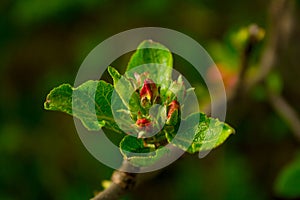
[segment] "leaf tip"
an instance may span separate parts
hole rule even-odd
[[[225,124],[224,128],[228,135],[235,134],[236,133],[235,129],[230,126],[231,125]]]
[[[120,80],[122,76],[120,74],[116,69],[110,66],[109,65],[107,69],[108,71],[108,72],[112,78],[115,85],[118,81],[119,81],[119,78]]]
[[[137,49],[149,48],[158,49],[159,49],[170,52],[168,48],[161,44],[161,43],[153,41],[152,39],[148,39],[143,41],[142,41],[138,47]]]
[[[51,101],[47,98],[49,97],[47,95],[46,101],[44,103],[44,108],[45,110],[49,110],[50,108]]]

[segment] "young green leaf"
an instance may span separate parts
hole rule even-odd
[[[114,85],[116,85],[118,81],[122,78],[122,75],[114,68],[110,66],[108,68],[109,75],[110,74],[113,79]]]
[[[107,128],[120,133],[122,132],[117,125],[114,120],[111,109],[111,97],[113,89],[112,85],[103,81],[94,81],[90,80],[75,88],[68,84],[64,84],[54,89],[48,94],[44,107],[46,110],[59,111],[63,112],[78,118],[88,130],[98,130],[103,127]],[[73,101],[74,106],[72,106],[72,98],[74,98]]]
[[[132,82],[125,76],[122,77],[118,71],[114,68],[109,66],[108,69],[109,74],[110,74],[113,79],[114,84],[114,88],[119,98],[114,98],[113,100],[113,104],[119,104],[119,108],[123,108],[123,110],[129,110],[131,114],[131,118],[135,119],[136,120],[138,113],[142,109],[139,102],[140,102],[139,94],[136,92]],[[119,118],[123,118],[124,119],[129,117],[125,114],[125,115],[121,117],[119,112],[118,116]],[[130,121],[124,120],[125,123],[125,121],[129,122]],[[130,95],[129,97],[130,93],[132,93],[131,96]]]
[[[120,144],[120,149],[125,159],[127,159],[132,165],[140,167],[146,166],[150,166],[154,164],[159,161],[160,158],[164,155],[170,151],[166,148],[161,148],[155,149],[155,148],[154,144],[153,147],[149,146],[145,147],[143,139],[138,138],[129,135],[124,137]]]
[[[157,148],[154,155],[150,157],[144,156],[135,156],[130,158],[129,161],[132,165],[139,167],[147,167],[151,166],[155,164],[161,160],[163,156],[171,152],[170,151],[168,148]]]
[[[138,46],[137,50],[132,56],[128,64],[126,72],[127,72],[127,76],[131,78],[134,78],[134,74],[135,70],[131,70],[138,67],[144,65],[147,67],[147,71],[148,73],[156,76],[155,80],[159,81],[163,86],[165,84],[171,79],[172,73],[173,60],[171,52],[164,46],[160,43],[154,42],[151,40],[145,40]]]
[[[184,127],[181,132],[176,135],[176,131],[166,131],[166,136],[169,142],[182,149],[190,153],[194,153],[196,152],[210,150],[217,147],[225,141],[230,135],[234,133],[234,129],[231,128],[228,124],[221,122],[217,119],[207,117],[204,113],[197,114],[193,114],[191,115],[181,122],[180,126]],[[188,123],[194,120],[199,118],[199,124],[192,126]]]
[[[127,109],[130,109],[130,101],[128,97],[128,95],[132,92],[134,92],[134,89],[132,84],[130,80],[125,76],[122,77],[118,71],[114,68],[109,66],[108,69],[109,74],[110,74],[113,79],[114,84],[114,88],[117,93],[122,101],[117,103],[123,103]]]
[[[145,147],[144,144],[143,140],[139,138],[132,136],[128,135],[124,137],[120,144],[121,152],[124,156],[124,157],[128,159],[136,154],[150,153],[151,156],[155,155],[154,150],[155,150],[155,146],[151,147]]]

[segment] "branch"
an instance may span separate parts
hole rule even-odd
[[[271,21],[273,25],[271,28],[271,32],[270,39],[264,54],[263,54],[260,66],[260,72],[257,77],[249,85],[249,89],[255,84],[262,82],[264,78],[268,75],[272,68],[278,65],[280,58],[281,50],[287,47],[287,45],[292,33],[294,25],[294,14],[295,0],[278,0],[274,2],[271,8]],[[269,100],[274,109],[281,115],[283,119],[287,122],[298,141],[300,141],[300,120],[296,112],[283,97],[278,94],[273,93],[269,91]]]
[[[244,94],[244,89],[246,86],[245,78],[247,70],[248,70],[251,56],[252,56],[253,50],[256,44],[259,42],[260,38],[260,28],[257,24],[253,24],[249,26],[248,31],[249,37],[247,42],[242,52],[241,57],[240,64],[240,68],[238,76],[238,79],[233,89],[233,92],[229,93],[232,95],[228,96],[228,100],[231,103],[235,102],[238,98]]]
[[[265,47],[265,49],[261,58],[257,75],[250,80],[246,84],[245,79],[246,72],[249,66],[249,62],[254,45],[257,43],[258,37],[258,33],[259,27],[255,24],[249,27],[249,31],[250,37],[248,42],[243,51],[241,58],[240,70],[237,83],[234,91],[231,98],[236,98],[237,94],[239,95],[250,90],[254,86],[264,81],[266,76],[268,75],[272,68],[278,64],[280,56],[281,50],[286,47],[290,37],[293,30],[294,22],[294,0],[274,0],[270,8],[270,25],[268,33],[269,38]]]
[[[266,47],[261,59],[259,73],[258,71],[257,76],[252,79],[247,85],[245,89],[248,90],[252,88],[255,85],[263,81],[267,75],[268,75],[272,68],[276,66],[278,62],[280,56],[280,50],[286,46],[292,32],[294,24],[294,19],[293,15],[294,11],[294,4],[295,4],[294,0],[274,0],[271,6],[270,27],[269,35],[269,39],[267,42]]]
[[[237,99],[241,97],[256,85],[264,81],[266,77],[272,69],[274,67],[278,64],[280,57],[281,50],[286,47],[292,32],[294,24],[294,0],[274,0],[271,6],[270,13],[270,20],[269,38],[259,64],[259,69],[257,75],[247,82],[245,81],[245,77],[249,64],[253,49],[258,40],[259,35],[258,34],[259,28],[256,24],[249,27],[249,33],[250,37],[243,51],[241,56],[240,67],[240,71],[238,76],[238,80],[233,90],[228,98],[228,102],[230,105],[235,103]]]
[[[270,102],[273,107],[282,117],[288,124],[292,130],[294,134],[300,143],[300,120],[292,106],[288,104],[288,103],[282,96],[273,94],[271,94],[273,93],[269,94],[269,98]]]
[[[131,191],[136,187],[137,179],[138,175],[142,175],[140,174],[131,173],[125,172],[131,169],[135,168],[133,169],[137,172],[138,168],[131,165],[126,161],[125,160],[119,170],[115,170],[112,175],[111,180],[112,182],[108,188],[107,188],[103,191],[99,193],[93,198],[90,200],[116,200],[120,198],[122,196],[130,191]]]
[[[260,32],[260,28],[257,24],[253,24],[249,26],[248,31],[249,37],[243,50],[242,49],[238,78],[235,84],[232,89],[232,91],[227,93],[227,104],[230,106],[235,104],[237,100],[238,100],[244,95],[245,91],[246,84],[245,79],[246,73],[249,66],[249,62],[254,48],[257,43],[260,39],[259,32]],[[203,110],[207,115],[211,115],[211,106],[210,104],[206,106],[205,106]],[[221,106],[224,102],[217,102],[217,107]]]

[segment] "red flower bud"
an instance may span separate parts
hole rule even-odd
[[[146,127],[151,125],[151,121],[145,118],[140,118],[142,119],[138,119],[136,122],[136,126],[137,125],[140,127]]]
[[[138,119],[136,122],[136,126],[137,125],[139,129],[138,138],[143,138],[154,129],[152,129],[153,127],[151,121],[145,118],[140,118],[142,119]]]
[[[179,114],[179,110],[180,106],[178,102],[175,100],[173,100],[169,105],[168,111],[166,124],[169,125],[176,125],[178,121]]]
[[[147,78],[147,79],[144,80],[144,82],[143,86],[140,91],[140,95],[141,103],[143,107],[148,107],[148,106],[153,104],[159,97],[159,93],[158,89],[156,85],[152,80]]]

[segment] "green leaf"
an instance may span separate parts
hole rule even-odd
[[[154,42],[151,40],[145,40],[138,46],[137,50],[132,56],[128,64],[126,72],[127,72],[127,76],[131,78],[134,78],[134,74],[135,70],[131,70],[142,65],[146,65],[147,67],[147,71],[148,73],[156,76],[155,80],[153,81],[157,81],[163,85],[167,83],[171,79],[172,73],[173,60],[171,52],[164,46],[159,43]],[[151,78],[154,79],[153,77]]]
[[[154,164],[159,161],[160,158],[164,155],[170,151],[166,148],[161,148],[157,149],[156,150],[154,145],[152,146],[148,144],[148,146],[144,146],[144,140],[133,136],[128,135],[123,138],[123,139],[120,144],[120,149],[125,159],[127,159],[132,165],[140,167],[145,166],[150,166]]]
[[[170,152],[168,148],[159,148],[155,151],[155,155],[148,157],[139,156],[131,157],[129,160],[129,162],[133,165],[138,167],[142,167],[144,166],[148,167],[157,163],[165,155]]]
[[[140,99],[139,95],[135,90],[132,83],[126,76],[122,76],[115,68],[109,66],[108,69],[109,74],[110,74],[113,79],[114,84],[114,88],[116,92],[115,97],[113,94],[112,105],[112,106],[117,112],[114,113],[116,118],[121,119],[122,123],[121,128],[126,132],[127,128],[129,128],[129,130],[133,130],[132,129],[131,125],[136,122],[138,112],[143,110],[143,109],[140,104]],[[129,114],[125,111],[130,111],[130,117]],[[136,121],[132,121],[132,119],[134,120]]]
[[[110,74],[113,79],[114,85],[116,85],[118,81],[122,78],[122,75],[114,68],[110,66],[108,68],[109,75]]]
[[[54,89],[48,94],[44,107],[46,110],[59,111],[63,112],[76,117],[81,120],[84,126],[89,130],[98,130],[103,127],[110,129],[116,132],[122,133],[118,126],[114,121],[111,109],[111,97],[113,90],[113,86],[110,84],[103,81],[94,81],[90,80],[75,88],[68,84],[64,84]],[[72,97],[74,102],[74,107],[72,107]]]
[[[228,124],[221,122],[217,119],[207,117],[204,113],[200,113],[198,114],[193,114],[191,115],[181,122],[180,126],[182,126],[182,132],[177,133],[171,129],[168,132],[166,128],[166,136],[169,142],[182,149],[190,153],[194,153],[196,152],[210,150],[217,147],[225,141],[230,135],[234,133],[234,129],[229,126]],[[190,122],[199,118],[199,123],[196,125],[190,125]]]
[[[121,151],[125,158],[129,158],[134,156],[137,154],[149,153],[153,156],[155,153],[154,154],[155,147],[145,147],[144,144],[143,140],[133,136],[128,135],[120,142]]]
[[[72,87],[68,84],[63,84],[58,87],[54,88],[47,96],[46,100],[44,104],[44,108],[47,110],[59,111],[64,112],[70,115],[72,115],[72,95],[73,91]]]
[[[119,103],[123,103],[125,107],[133,112],[137,112],[139,108],[139,95],[138,97],[136,93],[133,93],[131,98],[128,99],[128,93],[135,91],[130,81],[125,76],[121,77],[123,76],[114,68],[110,66],[108,68],[109,75],[110,74],[113,79],[114,85],[114,87],[122,102],[116,102]],[[119,85],[118,83],[119,81]]]
[[[300,198],[300,188],[299,190],[300,182],[300,154],[298,154],[296,158],[281,171],[275,182],[275,191],[277,195],[282,197],[289,198]]]
[[[134,89],[132,84],[129,79],[125,76],[123,76],[114,68],[109,66],[108,69],[109,74],[110,74],[113,79],[114,84],[114,88],[118,95],[119,95],[120,99],[123,102],[117,102],[119,103],[123,103],[127,109],[130,109],[130,98],[128,98],[128,95],[133,92],[134,92]]]

